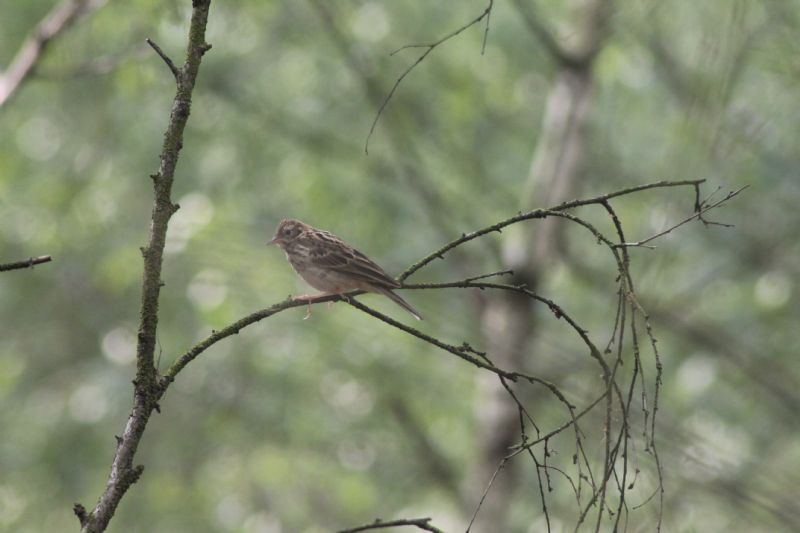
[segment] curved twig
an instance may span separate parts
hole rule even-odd
[[[438,258],[442,259],[449,251],[465,243],[492,232],[501,232],[503,228],[524,220],[541,219],[556,211],[562,211],[588,205],[601,205],[611,199],[650,189],[689,186],[696,188],[706,180],[700,179],[698,180],[662,181],[628,188],[587,199],[569,201],[547,209],[538,209],[524,213],[521,213],[492,225],[472,232],[462,234],[460,238],[453,240],[412,265],[399,276],[398,280],[403,281],[426,265]]]
[[[450,288],[469,288],[515,292],[546,305],[557,319],[564,319],[588,348],[590,357],[596,361],[602,370],[605,389],[602,395],[579,413],[557,385],[547,380],[512,369],[503,369],[492,363],[488,355],[465,343],[460,345],[450,344],[381,313],[354,299],[361,291],[338,295],[322,295],[311,300],[290,298],[244,317],[207,337],[176,359],[160,378],[153,364],[153,357],[163,239],[169,219],[177,207],[168,199],[183,126],[188,115],[188,100],[179,100],[192,94],[182,84],[194,76],[202,53],[208,48],[193,16],[190,56],[177,78],[179,87],[173,112],[173,121],[183,121],[177,126],[171,121],[159,172],[153,176],[156,193],[150,244],[144,249],[145,273],[135,388],[134,409],[119,443],[106,490],[91,514],[78,504],[74,509],[85,531],[103,531],[125,492],[141,475],[143,467],[133,465],[133,458],[151,413],[176,377],[187,365],[210,347],[246,327],[287,309],[330,301],[343,301],[391,326],[497,375],[518,407],[523,440],[505,459],[509,460],[524,451],[532,455],[534,446],[545,442],[545,462],[541,463],[533,456],[538,471],[554,469],[570,477],[562,470],[546,463],[548,439],[570,427],[575,430],[576,450],[573,460],[578,468],[579,485],[572,484],[580,501],[581,463],[586,465],[592,490],[591,498],[582,510],[578,525],[583,521],[592,506],[599,502],[598,523],[605,507],[606,486],[613,475],[621,494],[617,512],[628,507],[624,500],[628,455],[628,415],[640,366],[636,325],[632,318],[635,370],[627,395],[622,392],[616,379],[617,370],[622,364],[623,333],[628,322],[628,310],[645,316],[645,325],[656,359],[656,398],[651,419],[649,447],[661,469],[655,449],[654,422],[661,372],[661,364],[647,316],[636,300],[629,270],[628,246],[617,246],[625,241],[621,223],[609,203],[609,199],[649,189],[682,186],[698,188],[703,180],[693,180],[647,184],[587,199],[566,202],[552,208],[522,213],[453,240],[409,267],[398,279],[403,280],[453,249],[481,236],[522,221],[548,217],[560,217],[585,227],[598,242],[606,246],[614,258],[620,276],[619,309],[615,325],[617,352],[614,361],[607,361],[586,330],[556,302],[538,294],[524,286],[491,282],[485,278],[514,274],[509,270],[501,270],[452,282],[404,284],[403,289],[430,290]],[[542,436],[536,425],[537,439],[529,441],[525,433],[525,419],[533,423],[533,418],[505,380],[543,385],[568,409],[570,421]],[[603,400],[606,402],[605,424],[606,430],[603,475],[596,484],[577,421]],[[584,205],[600,205],[606,209],[614,224],[619,242],[615,243],[583,219],[565,211]],[[383,522],[344,531],[362,531],[402,525],[414,526],[431,531],[439,531],[428,524],[428,518],[402,521]],[[615,398],[622,412],[622,423],[618,432],[611,435],[612,408]],[[698,218],[709,209],[717,207],[737,195],[741,189],[712,204],[701,203],[692,218]],[[618,478],[615,464],[621,452],[623,458],[622,475]],[[190,72],[191,61],[197,62]]]
[[[415,44],[403,46],[391,52],[390,56],[394,55],[404,50],[421,48],[425,50],[410,66],[406,68],[396,80],[381,104],[372,123],[365,141],[364,150],[367,155],[369,154],[368,149],[370,140],[374,132],[378,122],[383,112],[399,86],[412,70],[418,66],[435,48],[485,19],[486,23],[482,45],[482,53],[484,52],[489,29],[489,20],[493,6],[494,0],[489,0],[488,5],[481,14],[471,21],[434,42],[427,44]]]

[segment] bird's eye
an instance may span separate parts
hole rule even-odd
[[[286,228],[283,230],[283,234],[288,236],[289,235],[291,234],[291,230],[290,228]]]

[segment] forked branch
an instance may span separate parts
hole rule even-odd
[[[566,321],[587,348],[588,354],[600,367],[605,384],[604,393],[580,411],[567,398],[558,385],[533,375],[509,368],[500,368],[491,362],[490,356],[467,344],[448,343],[381,313],[355,299],[362,292],[354,292],[343,295],[325,295],[313,300],[312,304],[334,301],[344,301],[361,311],[389,325],[496,375],[520,410],[522,443],[507,456],[509,460],[524,451],[535,462],[537,470],[544,469],[546,479],[550,470],[567,477],[582,508],[578,524],[582,523],[591,509],[598,508],[597,525],[607,505],[606,488],[609,481],[615,479],[620,498],[615,520],[626,510],[625,493],[634,484],[628,482],[629,441],[631,437],[629,416],[634,388],[641,387],[644,405],[648,402],[639,361],[640,350],[634,318],[637,314],[644,316],[645,334],[649,339],[656,360],[655,397],[651,411],[646,410],[645,423],[651,426],[645,430],[646,443],[645,451],[653,455],[658,469],[659,490],[664,493],[660,478],[661,468],[655,445],[655,412],[657,408],[661,366],[656,345],[648,319],[635,295],[629,269],[630,261],[621,222],[609,202],[613,199],[657,188],[686,187],[698,190],[704,180],[685,180],[641,185],[590,198],[570,201],[552,207],[519,214],[462,236],[446,244],[412,265],[399,277],[401,281],[457,247],[516,223],[550,217],[559,217],[585,228],[596,241],[608,249],[619,273],[619,312],[614,325],[616,356],[609,360],[603,355],[611,349],[601,350],[590,337],[587,330],[559,304],[522,286],[486,281],[491,277],[509,275],[512,271],[502,270],[451,282],[404,284],[402,289],[417,290],[467,289],[511,291],[545,305],[556,319]],[[551,431],[534,439],[525,437],[525,420],[535,425],[531,414],[505,381],[542,385],[564,405],[567,411],[567,420]],[[176,360],[160,380],[159,397],[164,394],[181,370],[204,351],[225,338],[238,333],[241,329],[287,309],[308,305],[307,299],[289,299],[250,315],[212,334]],[[583,448],[582,431],[577,421],[601,402],[605,401],[606,448],[601,476],[594,475],[589,459]],[[568,428],[573,428],[576,442],[575,463],[578,473],[575,481],[562,469],[546,463],[548,441]],[[587,220],[567,211],[596,204],[606,210],[617,231],[615,239],[607,236]],[[623,363],[623,333],[628,325],[631,329],[636,368],[625,392],[617,380],[618,370]],[[717,201],[697,202],[696,212],[672,227],[670,231],[702,216],[710,210],[722,206],[740,193],[741,189],[729,193]],[[581,503],[582,482],[586,478],[590,483],[589,499]],[[537,459],[534,448],[543,447],[543,460]],[[615,425],[614,409],[619,409],[621,420]],[[652,241],[669,232],[662,232],[647,240]],[[543,507],[548,513],[542,489]],[[617,472],[620,463],[623,471]]]
[[[405,78],[439,46],[449,40],[457,36],[469,28],[485,20],[485,25],[481,53],[485,52],[486,41],[488,37],[489,25],[494,0],[489,0],[488,4],[482,13],[472,20],[436,41],[424,44],[412,44],[403,46],[391,52],[390,57],[406,49],[423,49],[423,52],[417,57],[415,61],[404,70],[396,80],[379,107],[369,130],[364,147],[365,154],[369,154],[369,143],[379,120],[388,104]]]
[[[126,492],[142,475],[143,466],[134,464],[134,458],[152,412],[160,409],[159,402],[181,371],[207,349],[247,327],[288,309],[330,301],[342,300],[364,313],[497,376],[519,409],[521,442],[505,459],[509,460],[525,451],[548,481],[551,470],[567,477],[582,508],[579,525],[594,506],[598,508],[597,525],[606,506],[606,488],[611,479],[617,480],[620,494],[618,517],[623,508],[628,471],[629,415],[634,388],[643,377],[638,369],[640,353],[633,316],[642,315],[658,367],[647,451],[656,457],[654,420],[660,381],[660,361],[647,317],[636,298],[629,270],[628,246],[620,222],[609,202],[613,199],[651,189],[688,186],[696,191],[695,213],[671,228],[639,243],[645,244],[695,219],[702,220],[705,213],[724,204],[742,191],[735,191],[716,201],[699,201],[699,189],[703,179],[645,184],[586,199],[569,201],[550,208],[522,213],[456,238],[413,264],[398,278],[400,282],[456,248],[513,224],[550,217],[559,217],[585,228],[596,242],[608,248],[619,275],[618,313],[613,336],[618,351],[611,357],[599,349],[585,328],[559,304],[522,286],[486,281],[491,277],[510,275],[511,271],[501,270],[450,282],[407,284],[401,288],[420,290],[467,289],[508,291],[515,293],[547,307],[556,319],[565,321],[586,347],[588,357],[598,365],[604,384],[603,394],[580,411],[556,383],[517,369],[499,367],[492,362],[491,356],[465,343],[450,343],[398,321],[363,304],[354,298],[361,292],[317,297],[313,300],[290,298],[244,317],[207,337],[176,359],[163,375],[159,375],[154,363],[163,254],[168,224],[178,207],[171,199],[172,183],[191,103],[191,97],[202,56],[210,47],[204,40],[210,0],[194,0],[186,62],[180,68],[152,41],[147,40],[175,77],[177,90],[162,150],[159,171],[153,175],[154,199],[149,243],[142,249],[144,268],[133,409],[118,444],[105,490],[91,513],[78,503],[74,509],[84,532],[104,531]],[[566,409],[566,421],[543,435],[530,412],[520,399],[514,387],[537,385],[545,387]],[[601,475],[595,474],[583,445],[583,432],[578,421],[605,400],[605,448]],[[547,463],[549,440],[570,427],[575,433],[574,461],[577,483],[563,470]],[[570,211],[592,204],[604,208],[614,224],[617,234],[610,238],[585,219]],[[623,364],[623,333],[630,324],[633,332],[633,350],[636,369],[625,393],[618,381],[618,370]],[[439,532],[426,518],[374,523],[343,531],[352,532],[403,526]],[[434,43],[419,46],[426,48],[416,65],[439,45],[489,16],[493,4],[491,0],[484,13],[471,22]],[[581,501],[582,482],[588,480],[590,495],[587,501]],[[525,428],[528,423],[536,428],[537,439],[528,439]],[[611,413],[616,407],[621,413],[621,421],[617,424]],[[398,80],[381,109],[407,73],[409,69]],[[547,515],[544,491],[540,485],[543,506]],[[541,461],[535,454],[541,448]]]
[[[153,175],[154,197],[148,244],[141,249],[144,261],[144,267],[136,361],[137,368],[134,383],[134,405],[122,435],[117,440],[117,445],[106,487],[90,513],[80,504],[74,505],[74,511],[79,520],[84,533],[96,533],[104,531],[128,489],[139,479],[143,471],[143,465],[134,465],[135,454],[153,410],[157,410],[160,393],[154,359],[160,290],[163,284],[161,278],[163,254],[169,220],[179,207],[171,201],[171,191],[179,153],[183,144],[183,136],[190,112],[192,95],[202,56],[211,47],[205,41],[205,36],[210,0],[193,0],[193,5],[185,64],[179,69],[167,62],[176,78],[177,89],[162,147],[159,170]]]

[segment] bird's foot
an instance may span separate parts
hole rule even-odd
[[[301,301],[306,302],[307,306],[307,310],[303,320],[306,320],[311,317],[312,313],[311,308],[311,303],[315,301],[320,295],[302,295],[294,298],[297,301]]]

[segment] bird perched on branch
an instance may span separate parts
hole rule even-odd
[[[306,318],[310,315],[310,303],[326,295],[334,294],[338,295],[357,290],[382,294],[389,298],[412,314],[417,320],[421,320],[420,314],[407,302],[392,290],[402,286],[369,258],[329,232],[315,228],[295,219],[286,219],[281,221],[273,237],[267,244],[274,244],[283,249],[292,268],[310,285],[324,293],[319,295],[298,297],[309,303],[309,311]]]

